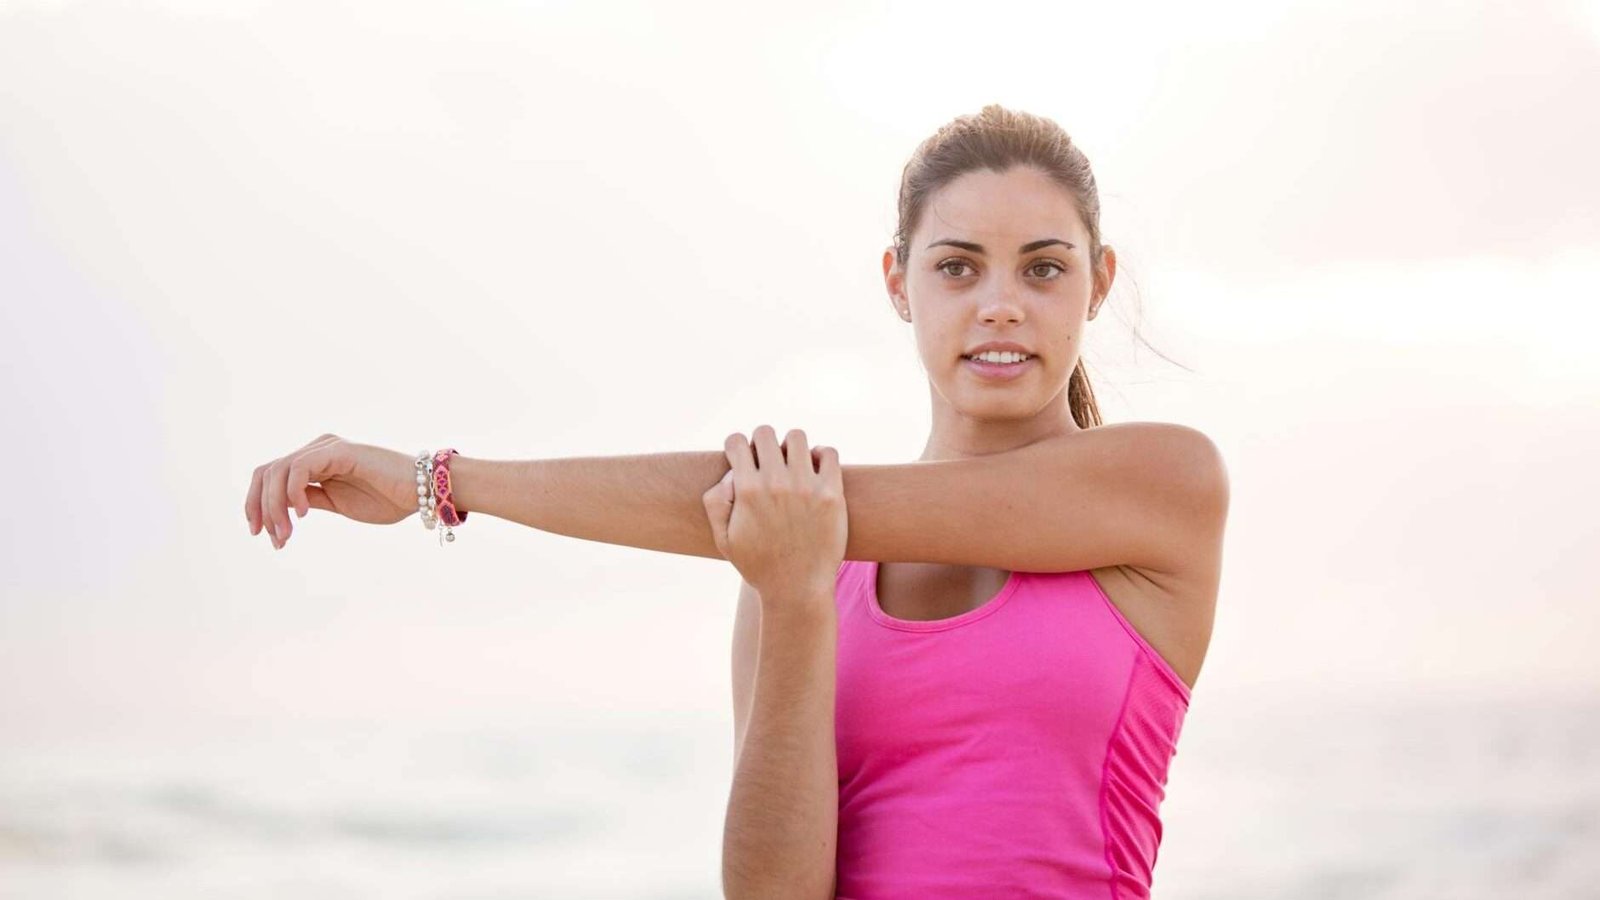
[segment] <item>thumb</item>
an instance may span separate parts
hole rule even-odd
[[[318,509],[336,512],[335,507],[322,487],[315,485],[306,485],[304,488],[308,509]]]
[[[730,469],[717,484],[713,485],[703,496],[703,501],[707,507],[708,513],[717,514],[724,520],[728,518],[735,499],[733,482],[734,472]]]
[[[730,469],[719,482],[705,492],[702,499],[709,519],[715,527],[719,526],[724,532],[730,519],[735,497],[733,483],[733,470]]]

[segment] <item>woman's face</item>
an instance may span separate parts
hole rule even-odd
[[[912,323],[920,355],[934,390],[959,413],[978,418],[1017,418],[1037,415],[1055,401],[1065,410],[1065,389],[1076,364],[1086,321],[1093,318],[1115,274],[1115,255],[1105,247],[1100,280],[1090,266],[1088,235],[1072,195],[1034,166],[1016,166],[1001,175],[986,169],[965,173],[934,193],[909,241],[908,262],[901,268],[891,247],[884,255],[885,282],[899,315]],[[994,366],[965,358],[990,340],[1020,344],[1031,357],[1022,363]]]

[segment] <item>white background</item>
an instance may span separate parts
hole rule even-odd
[[[13,456],[0,550],[0,741],[35,747],[365,723],[410,732],[574,722],[695,722],[725,782],[731,762],[729,643],[738,576],[724,563],[575,540],[475,518],[445,550],[413,521],[376,529],[313,511],[282,552],[248,533],[242,507],[252,468],[326,431],[408,452],[449,445],[476,457],[525,458],[716,449],[731,430],[801,427],[853,464],[912,461],[928,436],[928,393],[909,330],[888,305],[878,261],[892,234],[899,170],[919,141],[951,118],[994,101],[1059,121],[1093,161],[1121,271],[1109,312],[1090,325],[1087,355],[1106,419],[1179,421],[1209,433],[1227,460],[1234,494],[1215,632],[1174,773],[1169,848],[1206,787],[1182,768],[1225,737],[1209,725],[1277,696],[1305,704],[1411,693],[1582,695],[1597,683],[1600,402],[1600,7],[1593,3],[832,4],[0,3],[0,406]],[[713,874],[723,797],[698,796],[698,869]]]

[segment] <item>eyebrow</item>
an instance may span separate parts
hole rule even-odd
[[[950,245],[983,255],[985,251],[981,244],[953,239],[941,239],[928,244],[927,249],[940,245]],[[1023,244],[1018,252],[1025,254],[1052,244],[1061,244],[1070,249],[1075,249],[1075,245],[1064,240],[1052,238],[1047,238]]]

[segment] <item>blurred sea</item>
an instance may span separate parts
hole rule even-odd
[[[57,898],[674,898],[719,898],[720,833],[730,776],[731,721],[717,716],[655,717],[645,721],[609,714],[509,727],[254,724],[223,736],[27,742],[0,735],[0,898]],[[1285,692],[1276,699],[1212,699],[1203,682],[1194,698],[1170,773],[1153,895],[1157,900],[1507,900],[1600,899],[1600,689],[1591,694],[1385,695],[1338,701]]]

